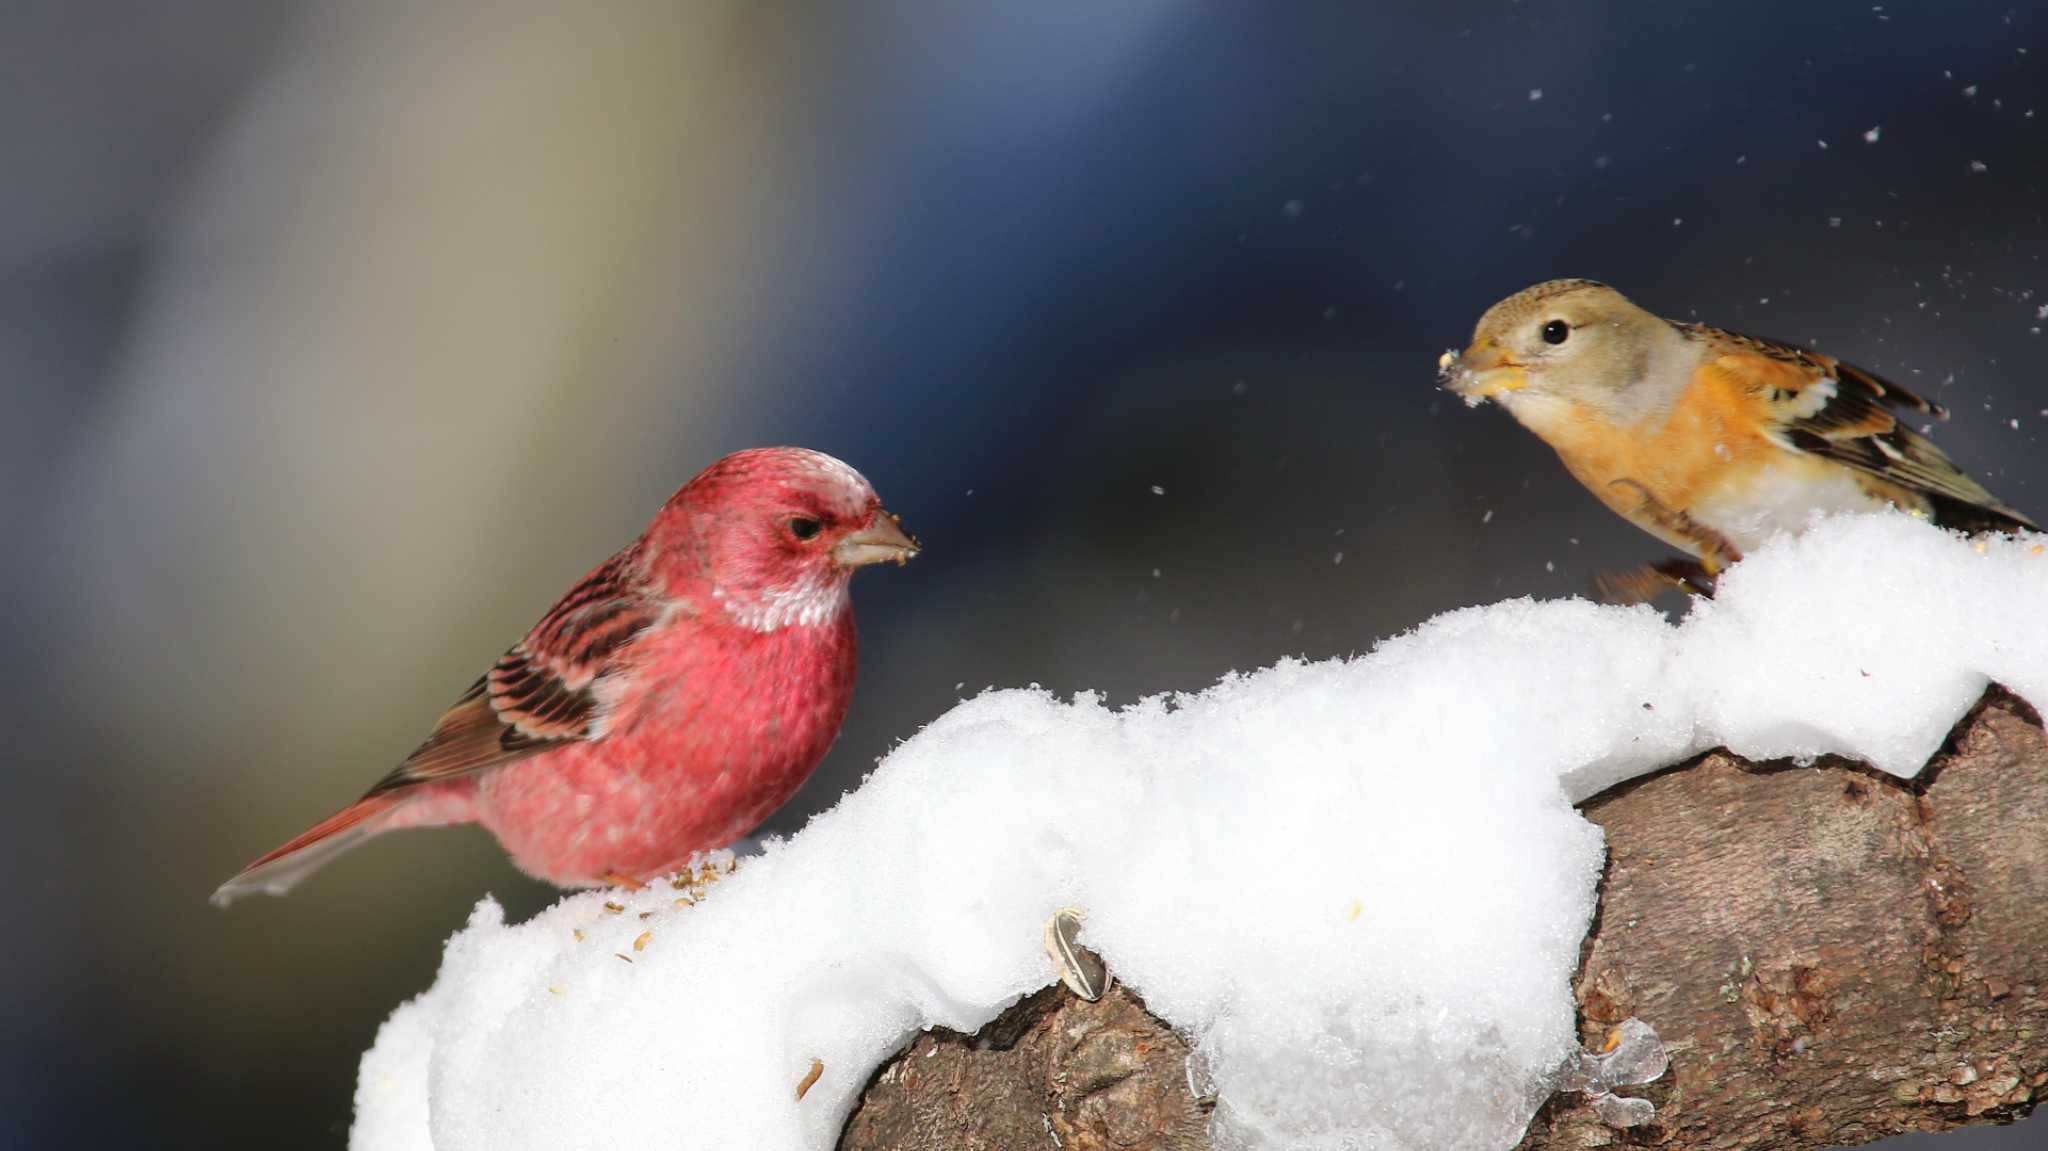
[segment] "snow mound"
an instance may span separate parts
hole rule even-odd
[[[1751,757],[1850,755],[1902,776],[1916,773],[1992,678],[2048,705],[2048,560],[2038,539],[1966,541],[1900,515],[1829,520],[1756,552],[1676,627],[1651,610],[1523,600],[1452,612],[1355,660],[1280,664],[1190,696],[1158,697],[1118,711],[1085,694],[1064,703],[1039,690],[995,691],[960,705],[891,753],[863,786],[794,836],[705,889],[581,893],[516,926],[487,898],[450,942],[435,986],[391,1016],[362,1062],[352,1146],[362,1151],[525,1147],[830,1148],[871,1071],[924,1027],[973,1031],[1056,975],[1043,949],[1043,923],[1063,905],[1087,910],[1083,939],[1155,1011],[1194,1039],[1197,1068],[1219,1096],[1213,1135],[1226,1148],[1509,1148],[1576,1046],[1569,981],[1594,903],[1602,838],[1570,805],[1612,784],[1722,744]]]

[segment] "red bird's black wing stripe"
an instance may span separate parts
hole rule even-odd
[[[556,604],[530,632],[479,678],[440,719],[434,731],[407,759],[366,794],[373,795],[486,770],[554,746],[598,735],[599,684],[616,669],[619,650],[658,619],[662,606],[639,588],[634,550],[629,547],[592,571]]]

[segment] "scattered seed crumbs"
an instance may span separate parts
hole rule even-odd
[[[809,1070],[796,1087],[795,1098],[800,1102],[822,1075],[823,1065],[820,1060],[813,1059]]]

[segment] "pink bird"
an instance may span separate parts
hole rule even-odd
[[[523,872],[565,887],[641,881],[676,871],[694,853],[723,846],[751,830],[796,792],[834,742],[848,707],[855,679],[856,636],[848,585],[855,569],[882,561],[906,562],[920,550],[857,470],[823,453],[782,446],[736,452],[715,462],[669,498],[640,537],[590,572],[444,714],[425,743],[356,802],[251,863],[213,893],[217,905],[258,890],[278,895],[337,855],[386,830],[477,822],[490,830]]]

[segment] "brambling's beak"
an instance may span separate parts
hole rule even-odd
[[[1462,353],[1447,351],[1440,357],[1438,367],[1438,386],[1463,398],[1468,406],[1476,406],[1486,400],[1527,387],[1528,381],[1524,367],[1510,359],[1498,344],[1489,339],[1475,344]]]
[[[906,563],[922,550],[917,540],[901,528],[897,517],[885,510],[878,510],[869,524],[861,529],[842,538],[833,548],[833,557],[842,567],[855,568],[883,562]]]

